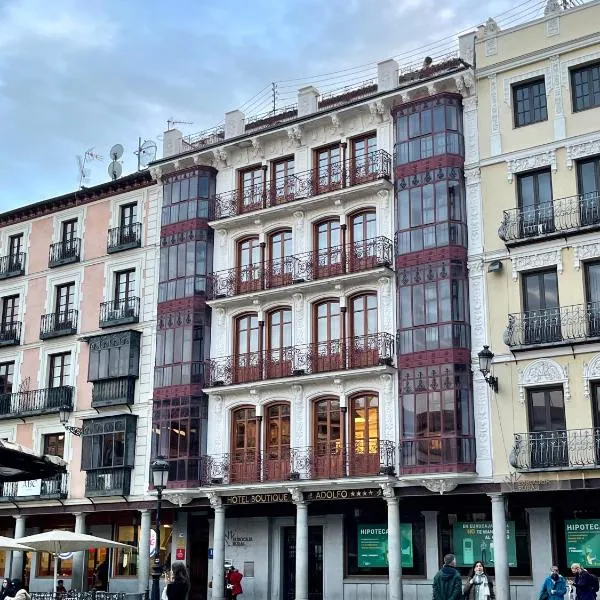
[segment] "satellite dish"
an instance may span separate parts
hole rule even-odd
[[[150,140],[146,140],[139,148],[139,159],[140,167],[144,168],[151,162],[156,158],[157,149],[157,145],[154,141]]]
[[[117,161],[120,157],[121,158],[124,152],[124,147],[120,144],[115,144],[110,150],[110,156],[113,161]]]
[[[121,163],[114,161],[109,164],[108,169],[108,173],[111,178],[111,179],[115,180],[121,176],[122,172],[122,167]]]

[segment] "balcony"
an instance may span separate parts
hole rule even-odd
[[[86,471],[86,497],[112,496],[127,496],[130,494],[131,476],[131,467],[113,467],[109,468],[103,468]]]
[[[594,230],[600,228],[600,192],[558,199],[529,208],[518,208],[505,211],[498,233],[499,237],[505,242],[507,246],[554,237]]]
[[[80,260],[80,252],[81,242],[80,238],[73,238],[52,244],[50,247],[49,258],[49,267],[52,268],[67,264],[79,262]]]
[[[92,397],[92,408],[127,405],[130,406],[134,404],[135,392],[135,377],[120,377],[116,378],[96,381],[93,382]]]
[[[40,337],[41,340],[75,334],[77,332],[78,318],[78,310],[71,310],[47,314],[41,316]]]
[[[352,158],[334,163],[325,168],[317,168],[291,175],[266,184],[219,194],[215,198],[215,216],[217,220],[257,211],[263,209],[293,202],[383,179],[389,180],[392,172],[391,156],[382,149],[359,158]]]
[[[0,485],[0,502],[17,502],[31,500],[64,499],[68,498],[68,475],[64,472],[48,478],[28,481],[14,482],[5,482]]]
[[[325,342],[318,342],[302,346],[296,346],[207,360],[208,387],[233,385],[289,377],[297,377],[302,375],[381,366],[392,366],[394,353],[394,337],[386,332],[367,335]]]
[[[283,258],[217,272],[210,276],[207,293],[210,300],[232,297],[242,294],[284,287],[294,284],[337,276],[348,273],[356,273],[382,267],[390,267],[393,263],[393,241],[381,236],[359,242],[337,246],[321,251],[308,252]]]
[[[25,267],[25,253],[18,253],[6,256],[0,258],[0,280],[6,279],[23,275]]]
[[[402,440],[400,447],[400,472],[405,475],[433,473],[454,473],[475,472],[476,456],[475,439],[471,437],[439,437],[432,437],[408,440]]]
[[[600,339],[600,302],[590,302],[585,304],[511,314],[508,315],[508,324],[504,334],[504,341],[506,345],[515,350],[541,346],[553,346],[568,343],[583,343],[587,341],[596,341]]]
[[[509,457],[510,464],[516,469],[520,471],[553,470],[563,470],[589,468],[598,468],[600,464],[600,428],[581,429],[537,432],[514,434],[514,444]]]
[[[119,299],[101,303],[99,313],[99,327],[104,328],[128,324],[137,323],[139,320],[140,298],[131,296],[127,298]]]
[[[17,345],[20,343],[21,331],[21,322],[17,321],[10,322],[0,322],[0,347],[7,346]]]
[[[393,441],[370,439],[343,445],[338,441],[307,447],[286,448],[274,453],[270,452],[242,451],[206,458],[206,483],[215,485],[226,484],[249,484],[295,480],[334,479],[349,477],[375,477],[379,475],[391,475],[395,473],[397,458],[397,450]]]
[[[63,386],[61,387],[49,388],[18,392],[11,394],[0,395],[0,419],[5,419],[22,418],[27,416],[58,413],[61,406],[68,406],[73,407],[73,400],[74,388],[70,386]]]
[[[141,247],[141,223],[130,223],[132,224],[124,225],[108,230],[107,245],[107,253],[110,254],[130,249]]]

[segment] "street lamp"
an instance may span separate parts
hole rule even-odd
[[[162,492],[167,486],[169,475],[169,464],[162,456],[158,456],[151,464],[152,481],[157,493],[156,526],[156,546],[152,576],[152,581],[151,600],[160,600],[159,582],[162,574],[162,569],[160,557],[161,542],[160,535],[160,517],[162,496]]]
[[[73,409],[70,405],[62,405],[59,410],[59,419],[65,430],[76,436],[81,436],[83,432],[82,428],[75,427],[67,424]]]
[[[494,355],[490,350],[488,345],[484,345],[482,350],[478,354],[480,372],[483,374],[485,380],[494,392],[498,393],[498,378],[491,375],[490,373],[490,369]]]

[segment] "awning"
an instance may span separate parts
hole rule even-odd
[[[0,482],[14,482],[48,478],[66,471],[67,462],[59,457],[47,455],[39,455],[32,450],[16,443],[5,441],[0,441]]]

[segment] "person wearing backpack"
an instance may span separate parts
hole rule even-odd
[[[599,589],[599,581],[597,577],[581,567],[580,563],[573,563],[571,567],[572,572],[575,576],[572,584],[576,590],[576,600],[596,600],[596,595]]]

